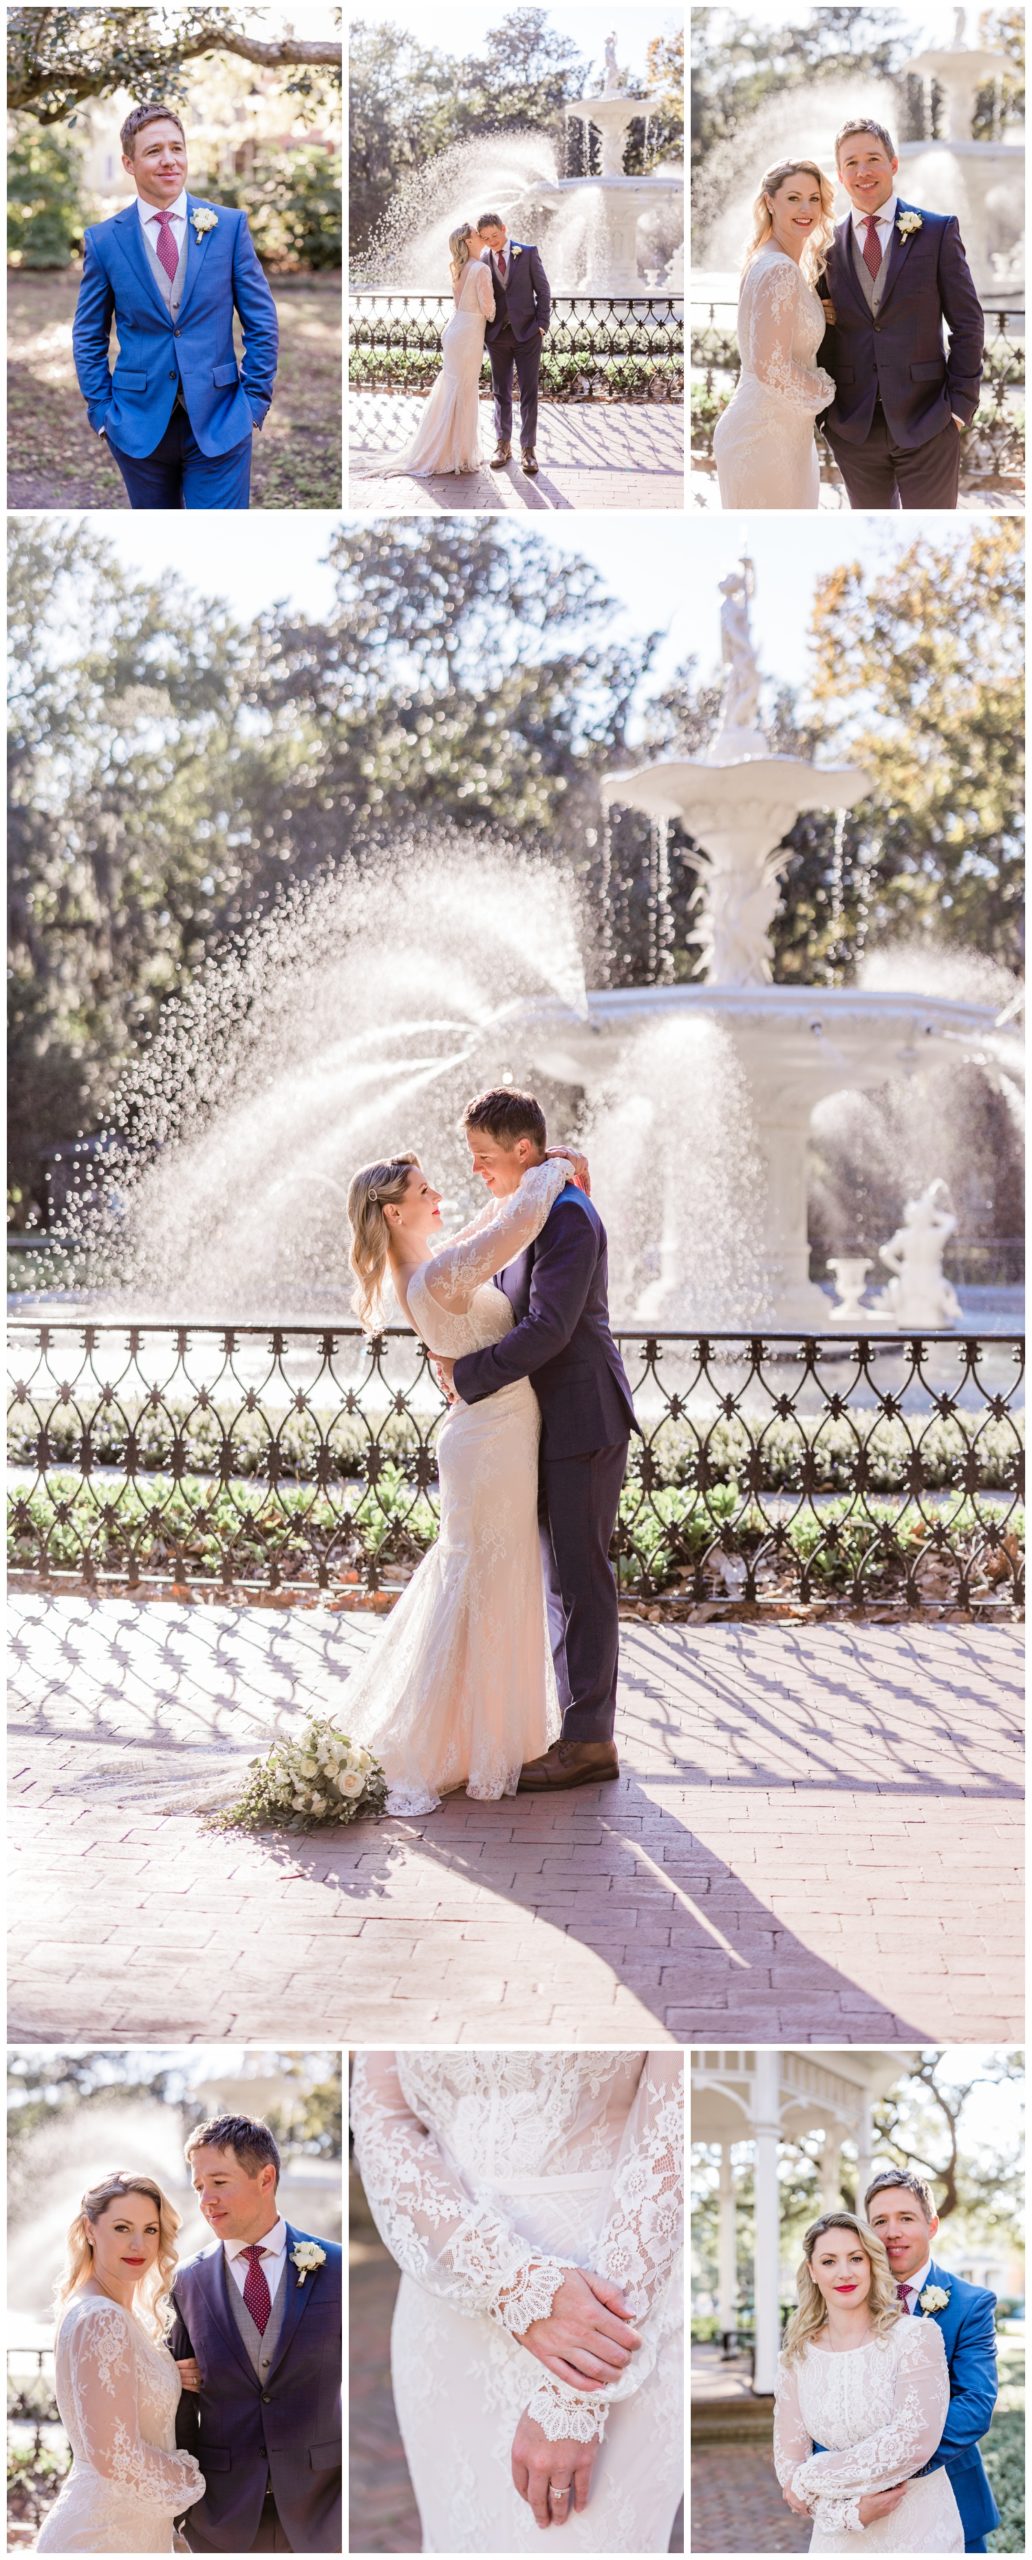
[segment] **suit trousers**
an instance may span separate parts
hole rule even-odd
[[[291,2548],[279,2518],[273,2493],[270,2487],[266,2494],[257,2534],[251,2546],[252,2550],[258,2552],[288,2552]]]
[[[548,1622],[563,1720],[562,1739],[573,1742],[611,1740],[615,1727],[619,1637],[617,1585],[609,1554],[627,1462],[629,1435],[617,1443],[573,1458],[541,1458],[540,1511]]]
[[[248,510],[253,436],[248,436],[222,456],[208,457],[202,454],[185,412],[177,404],[162,439],[150,455],[139,459],[125,454],[108,438],[112,455],[123,477],[132,510]]]
[[[851,508],[878,510],[956,510],[959,492],[961,433],[951,418],[935,437],[913,450],[905,450],[893,441],[882,406],[877,402],[869,435],[862,445],[846,442],[840,435],[824,430],[843,477]]]
[[[519,382],[520,404],[520,444],[523,451],[532,451],[536,444],[538,413],[538,388],[542,339],[538,328],[529,339],[517,339],[510,324],[506,323],[488,345],[494,392],[494,423],[498,442],[511,444],[513,429],[513,370]]]

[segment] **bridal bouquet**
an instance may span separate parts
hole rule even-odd
[[[276,1826],[299,1831],[325,1824],[350,1823],[358,1814],[380,1815],[385,1808],[387,1788],[383,1770],[370,1752],[337,1730],[327,1718],[312,1719],[301,1736],[275,1744],[264,1759],[253,1759],[243,1791],[234,1805],[212,1817],[212,1828],[259,1828]]]

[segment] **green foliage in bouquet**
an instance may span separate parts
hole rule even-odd
[[[256,1829],[277,1827],[301,1832],[324,1825],[351,1823],[360,1813],[377,1817],[385,1810],[387,1790],[383,1769],[369,1751],[353,1742],[325,1718],[314,1718],[301,1735],[275,1744],[265,1758],[250,1762],[250,1774],[238,1802],[210,1817],[207,1827]]]

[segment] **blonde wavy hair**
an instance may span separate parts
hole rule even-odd
[[[384,1213],[387,1206],[399,1203],[404,1196],[411,1168],[420,1160],[415,1152],[403,1151],[391,1159],[369,1165],[355,1173],[349,1188],[347,1205],[352,1234],[349,1263],[357,1284],[352,1302],[364,1331],[374,1332],[380,1329],[382,1288],[388,1259],[389,1227]]]
[[[884,2245],[867,2223],[845,2209],[823,2215],[804,2233],[804,2255],[797,2272],[798,2309],[789,2320],[781,2346],[787,2363],[800,2360],[810,2340],[827,2324],[827,2306],[811,2271],[811,2261],[818,2241],[832,2228],[855,2232],[871,2265],[870,2303],[875,2338],[884,2338],[902,2314]]]
[[[821,219],[805,243],[800,260],[800,269],[811,283],[816,283],[826,266],[829,247],[834,233],[834,187],[816,161],[794,159],[774,164],[765,174],[753,206],[753,235],[747,247],[743,264],[743,276],[754,260],[769,243],[773,232],[773,222],[769,200],[788,178],[796,174],[804,174],[816,179],[820,188]]]
[[[172,2324],[171,2287],[177,2262],[175,2243],[181,2224],[181,2216],[154,2178],[132,2172],[118,2171],[111,2173],[85,2192],[68,2232],[66,2266],[55,2288],[55,2305],[58,2317],[68,2301],[84,2287],[94,2273],[94,2251],[87,2224],[96,2222],[114,2202],[135,2194],[147,2197],[157,2212],[159,2227],[158,2255],[153,2265],[146,2271],[134,2293],[134,2311],[156,2342],[162,2343]]]
[[[470,258],[469,242],[474,228],[468,221],[456,227],[449,235],[450,266],[453,284],[457,284],[461,271]]]

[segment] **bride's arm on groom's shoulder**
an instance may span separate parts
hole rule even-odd
[[[792,358],[792,347],[800,292],[805,290],[803,280],[790,262],[779,260],[754,272],[749,279],[751,290],[748,297],[748,368],[763,385],[816,415],[834,398],[835,385],[831,376],[818,365],[809,368]]]
[[[496,316],[496,307],[491,269],[487,265],[478,261],[476,267],[476,295],[481,309],[486,319],[491,320]]]
[[[570,1179],[570,1159],[554,1158],[527,1169],[515,1193],[493,1204],[486,1221],[443,1245],[424,1268],[427,1293],[442,1309],[452,1313],[463,1313],[470,1305],[475,1289],[501,1271],[541,1233],[553,1206]]]
[[[161,2502],[174,2515],[202,2497],[205,2483],[193,2455],[187,2452],[165,2453],[143,2439],[139,2420],[137,2360],[129,2318],[118,2304],[91,2298],[87,2314],[79,2313],[69,2345],[73,2395],[86,2461],[98,2474],[154,2502]]]
[[[950,2385],[942,2335],[934,2321],[910,2317],[900,2320],[894,2339],[897,2351],[894,2403],[891,2417],[868,2436],[841,2450],[809,2454],[793,2475],[792,2486],[831,2531],[855,2531],[891,2509],[909,2481],[928,2465],[940,2442],[949,2407]]]

